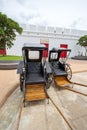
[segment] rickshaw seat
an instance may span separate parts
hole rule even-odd
[[[34,84],[45,83],[45,81],[43,75],[39,73],[31,73],[27,75],[26,80],[26,84]]]
[[[34,84],[45,83],[45,81],[43,71],[42,63],[40,62],[28,62],[27,69],[26,82],[26,84]]]
[[[62,64],[57,61],[51,61],[51,65],[54,76],[67,76],[67,74],[63,65],[64,64]]]
[[[30,62],[28,62],[27,65],[27,73],[42,73],[43,69],[42,67],[42,63],[38,61],[37,62],[35,61],[36,62],[32,61]]]

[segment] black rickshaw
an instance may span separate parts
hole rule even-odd
[[[23,48],[22,49],[23,59],[24,60],[19,63],[17,73],[20,74],[20,88],[22,92],[23,90],[24,96],[24,105],[25,107],[25,102],[29,101],[45,99],[48,98],[47,93],[48,92],[46,92],[49,85],[49,72],[50,74],[49,68],[46,67],[49,65],[45,64],[45,59],[43,57],[43,50],[47,50],[49,48],[47,48],[42,44],[24,44]]]
[[[57,85],[58,86],[62,87],[71,83],[71,81],[70,81],[72,77],[72,71],[69,64],[67,63],[66,62],[66,61],[70,54],[71,50],[71,49],[60,48],[60,49],[53,48],[53,49],[49,51],[49,61],[53,76],[53,79],[54,81]]]

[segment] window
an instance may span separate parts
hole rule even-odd
[[[29,50],[28,54],[28,58],[31,59],[37,59],[35,60],[39,59],[39,51],[31,51]]]
[[[52,60],[57,59],[58,55],[58,53],[54,52],[56,53],[51,53],[51,59],[54,59]]]

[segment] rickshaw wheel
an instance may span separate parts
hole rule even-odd
[[[67,79],[70,80],[71,80],[72,76],[72,71],[69,65],[70,64],[65,64],[65,70],[67,73]]]
[[[20,90],[23,91],[23,81],[21,77],[22,77],[20,74]]]
[[[52,75],[47,75],[46,78],[46,88],[49,89],[52,83],[52,79],[53,79]]]

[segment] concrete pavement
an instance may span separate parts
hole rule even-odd
[[[79,94],[77,94],[73,92],[66,90],[62,89],[64,90],[59,91],[57,87],[56,88],[52,87],[48,90],[48,92],[49,94],[52,99],[57,106],[62,112],[65,117],[69,123],[72,129],[75,130],[87,130],[87,122],[86,124],[87,120],[87,96],[83,96]],[[60,126],[60,129],[59,130],[62,128]]]
[[[18,126],[18,124],[20,116],[21,107],[19,106],[21,106],[21,102],[22,96],[23,95],[20,91],[18,87],[8,98],[5,102],[5,104],[1,107],[0,112],[0,130],[17,130]]]
[[[30,130],[28,129],[33,130],[71,130],[72,127],[72,130],[87,130],[87,96],[84,96],[73,92],[68,90],[63,89],[59,91],[58,87],[54,85],[52,85],[48,91],[47,91],[51,98],[51,99],[48,105],[47,102],[47,100],[43,101],[31,102],[27,103],[25,108],[23,107],[22,106],[22,111],[20,121],[18,130],[25,130],[23,129]],[[87,87],[80,86],[76,85],[74,85],[74,88],[81,91],[86,93],[87,95]],[[63,114],[66,119],[69,123],[70,127],[69,127],[64,119],[59,112],[55,107],[52,102],[53,101],[58,108]],[[82,72],[84,73],[80,73],[76,76],[78,80],[79,83],[79,76],[84,75],[87,77],[87,72]],[[85,78],[85,82],[87,81]],[[83,83],[84,85],[84,80]],[[75,73],[74,75],[76,75]],[[87,83],[86,84],[87,86]]]
[[[70,59],[66,61],[68,62],[66,63],[69,63],[73,73],[83,72],[87,72],[87,60],[76,60]]]

